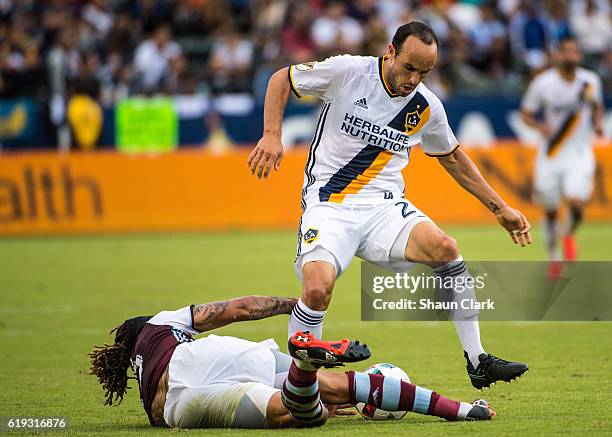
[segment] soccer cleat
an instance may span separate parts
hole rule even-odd
[[[349,363],[362,361],[367,359],[371,356],[371,352],[366,344],[362,344],[358,341],[352,341],[345,339],[338,341],[323,341],[318,339],[307,331],[298,331],[288,340],[288,350],[290,355],[295,358],[309,363],[316,367],[323,367],[330,368],[343,365],[343,363]]]
[[[485,389],[492,385],[497,381],[503,381],[509,383],[522,375],[528,371],[528,365],[523,363],[515,362],[511,362],[501,359],[490,354],[480,354],[478,358],[480,362],[477,368],[474,368],[465,352],[467,363],[466,368],[472,384],[477,390]]]
[[[491,407],[491,406],[487,401],[483,399],[479,399],[472,403],[472,409],[468,413],[465,420],[490,420],[496,415],[495,411]]]
[[[577,257],[577,245],[575,240],[573,236],[568,235],[563,238],[564,255],[565,261],[575,261]]]

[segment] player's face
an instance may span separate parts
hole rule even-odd
[[[580,47],[576,41],[570,40],[562,43],[559,47],[557,55],[559,64],[561,68],[568,71],[572,71],[577,68],[580,64],[582,60],[582,55]]]
[[[413,36],[409,36],[404,42],[399,52],[396,51],[392,44],[389,46],[388,71],[386,75],[389,85],[396,94],[403,96],[409,95],[427,75],[433,68],[437,59],[437,46],[435,43],[428,45]]]

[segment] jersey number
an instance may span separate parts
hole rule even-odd
[[[412,214],[416,212],[416,210],[408,210],[410,206],[410,204],[406,202],[398,202],[394,204],[396,205],[394,206],[400,206],[402,207],[402,211],[401,213],[403,217],[404,218],[405,218]]]

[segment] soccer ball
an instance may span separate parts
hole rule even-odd
[[[371,420],[377,420],[400,419],[406,415],[407,411],[399,411],[391,412],[380,409],[370,404],[358,403],[356,406],[357,411],[366,419]],[[365,370],[365,373],[372,374],[381,374],[386,377],[392,377],[400,379],[407,382],[410,382],[408,375],[400,368],[392,364],[386,363],[380,363],[372,366]]]

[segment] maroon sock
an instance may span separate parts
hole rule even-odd
[[[384,389],[385,385],[385,376],[377,374],[367,374],[350,371],[347,374],[349,385],[349,397],[352,404],[363,402],[388,411],[410,411],[422,414],[432,415],[450,420],[456,420],[459,411],[460,403],[449,399],[437,393],[410,383],[392,378],[393,382],[387,381],[388,388],[396,387],[387,394]]]
[[[435,392],[432,392],[429,407],[427,413],[428,415],[432,415],[443,418],[450,421],[456,420],[459,410],[460,406],[460,402],[455,401],[447,398]]]
[[[317,378],[317,371],[300,369],[293,361],[289,370],[288,375],[281,392],[281,398],[283,403],[291,415],[296,420],[313,425],[319,423],[324,412],[324,408],[320,400]]]

